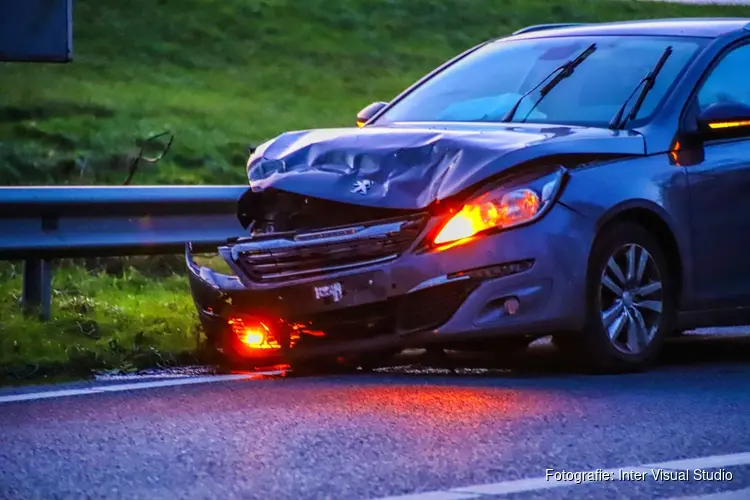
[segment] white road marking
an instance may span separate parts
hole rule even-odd
[[[750,496],[750,488],[745,489],[728,491],[724,492],[701,495],[696,496],[676,497],[667,500],[747,500]]]
[[[580,482],[570,481],[557,481],[546,476],[453,488],[444,490],[385,497],[372,500],[470,500],[494,496],[545,490],[562,487],[580,486],[597,482],[593,480],[585,480],[587,475],[593,477],[602,477],[603,473],[615,474],[615,478],[619,478],[620,471],[625,472],[637,471],[646,473],[650,479],[652,469],[678,470],[693,469],[713,469],[745,465],[750,465],[750,452],[733,454],[720,455],[682,459],[664,462],[589,471],[580,471],[584,480]],[[696,499],[715,500],[730,500],[750,498],[750,489],[737,492],[726,492],[740,496],[707,496],[687,497],[681,500]]]
[[[45,391],[0,396],[0,404],[5,403],[28,401],[84,395],[112,392],[130,391],[161,387],[179,386],[196,384],[246,380],[257,378],[261,376],[280,375],[284,371],[276,370],[277,371],[257,372],[245,374],[208,376],[202,377],[188,377],[180,379],[172,379],[142,382],[96,386],[76,389]]]
[[[750,452],[745,452],[727,455],[720,455],[697,458],[689,459],[683,459],[653,464],[648,464],[641,466],[649,469],[654,468],[658,468],[678,470],[693,469],[712,469],[716,468],[737,466],[750,464]]]

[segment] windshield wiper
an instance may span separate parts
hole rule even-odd
[[[668,45],[651,71],[644,77],[639,82],[633,91],[618,110],[616,114],[609,123],[609,128],[613,130],[622,129],[628,122],[636,117],[647,95],[654,87],[657,76],[673,52],[673,47]],[[628,104],[640,88],[641,90],[635,103],[626,117],[623,120],[623,115]]]
[[[501,122],[510,122],[523,101],[545,83],[549,79],[554,75],[554,78],[541,88],[539,98],[532,107],[527,116],[537,107],[539,103],[559,82],[568,77],[574,72],[575,68],[597,49],[596,43],[593,43],[576,57],[565,62],[557,67],[535,86],[520,97],[504,117]]]

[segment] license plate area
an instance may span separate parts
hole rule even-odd
[[[342,277],[337,279],[323,279],[304,285],[299,285],[279,293],[279,300],[284,303],[285,309],[295,315],[314,313],[386,300],[390,283],[386,273],[382,271],[376,271],[358,275]]]
[[[343,285],[339,282],[335,282],[330,284],[324,285],[314,286],[313,289],[316,300],[322,300],[324,304],[328,305],[340,302],[343,297]]]

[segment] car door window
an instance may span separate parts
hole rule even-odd
[[[711,72],[698,93],[698,101],[700,108],[704,109],[713,104],[724,102],[734,102],[750,106],[750,80],[747,76],[747,72],[750,67],[750,45],[744,45],[733,50],[721,59]]]

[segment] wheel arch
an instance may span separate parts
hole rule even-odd
[[[670,273],[675,281],[676,298],[678,306],[681,304],[685,285],[685,266],[684,253],[681,249],[676,235],[677,233],[670,218],[661,206],[648,200],[633,200],[618,205],[612,208],[599,219],[596,225],[596,236],[592,244],[592,249],[601,235],[614,226],[626,222],[634,223],[643,227],[656,239],[664,253]],[[589,252],[587,273],[590,272],[591,261],[593,252]]]

